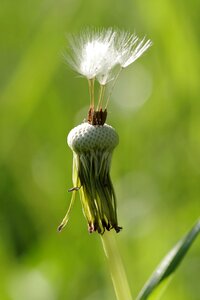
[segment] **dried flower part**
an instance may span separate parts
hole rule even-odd
[[[97,111],[93,110],[95,109],[90,108],[88,112],[88,123],[92,125],[104,125],[105,122],[107,117],[107,110],[105,109],[104,111],[101,109]]]
[[[68,144],[73,152],[73,180],[74,188],[71,190],[79,190],[81,201],[83,211],[88,223],[88,228],[90,233],[96,231],[101,234],[103,234],[105,230],[111,230],[113,227],[117,233],[122,228],[118,226],[117,215],[116,198],[113,186],[110,177],[110,169],[112,154],[119,141],[116,131],[110,126],[106,124],[103,126],[96,126],[84,123],[71,130],[68,136]],[[66,224],[62,223],[60,229]]]

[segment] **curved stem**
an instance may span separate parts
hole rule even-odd
[[[104,251],[107,258],[110,271],[113,284],[117,300],[132,300],[132,298],[127,278],[121,258],[118,249],[115,237],[113,232],[109,232],[105,232],[101,237],[102,242]]]
[[[67,224],[69,219],[69,217],[70,213],[74,204],[75,199],[75,195],[77,188],[76,186],[75,188],[71,189],[72,191],[72,195],[70,204],[66,214],[58,228],[59,233]]]

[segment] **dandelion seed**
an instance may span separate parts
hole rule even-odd
[[[74,187],[68,190],[72,192],[72,199],[66,215],[58,229],[60,231],[67,224],[74,201],[76,192],[79,191],[83,212],[87,220],[88,226],[89,233],[96,231],[101,234],[106,230],[114,229],[118,233],[122,228],[118,225],[116,197],[110,176],[110,167],[113,152],[119,141],[118,135],[113,127],[106,124],[108,96],[106,105],[103,107],[106,89],[108,84],[113,81],[111,92],[121,70],[125,68],[141,56],[151,45],[151,41],[139,40],[137,36],[130,33],[109,28],[100,30],[88,30],[80,36],[71,38],[70,43],[72,53],[67,59],[72,68],[87,79],[89,84],[90,104],[87,121],[79,125],[71,130],[67,138],[68,144],[73,152],[73,181]],[[99,94],[97,103],[95,108],[94,90],[95,88],[95,79],[99,84]],[[118,72],[114,72],[116,67],[119,68]]]
[[[140,42],[138,38],[136,35],[130,36],[128,35],[124,37],[125,46],[122,45],[120,51],[121,54],[119,59],[119,63],[123,69],[124,68],[125,68],[131,64],[139,58],[152,44],[153,43],[149,40],[148,39],[145,43],[145,38],[143,38]]]

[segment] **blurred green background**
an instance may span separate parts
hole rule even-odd
[[[17,1],[1,0],[0,19],[1,40],[0,45],[0,86],[1,90],[0,109],[0,300],[88,300],[115,299],[110,277],[98,234],[89,235],[78,197],[68,227],[59,235],[56,230],[64,215],[70,199],[67,189],[71,186],[72,154],[66,143],[66,136],[70,129],[81,122],[86,114],[89,101],[87,82],[72,72],[65,63],[62,54],[67,46],[66,35],[72,32],[78,32],[86,25],[103,26],[115,26],[135,32],[141,37],[145,35],[153,41],[154,45],[145,55],[123,73],[118,81],[110,102],[108,123],[113,125],[119,133],[120,143],[114,154],[112,166],[112,176],[118,199],[119,223],[124,229],[117,237],[121,253],[128,275],[133,297],[135,297],[146,280],[161,259],[177,241],[193,224],[200,215],[200,86],[199,82],[200,68],[199,54],[200,50],[199,1],[175,0],[119,1],[64,0],[60,1],[44,0],[23,0]],[[162,300],[200,300],[200,240],[197,239],[173,279]]]

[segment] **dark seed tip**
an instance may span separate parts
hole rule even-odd
[[[115,229],[116,233],[119,233],[122,229],[122,227],[118,226],[116,226]]]
[[[63,227],[62,223],[57,229],[58,232],[61,232],[63,228]]]

